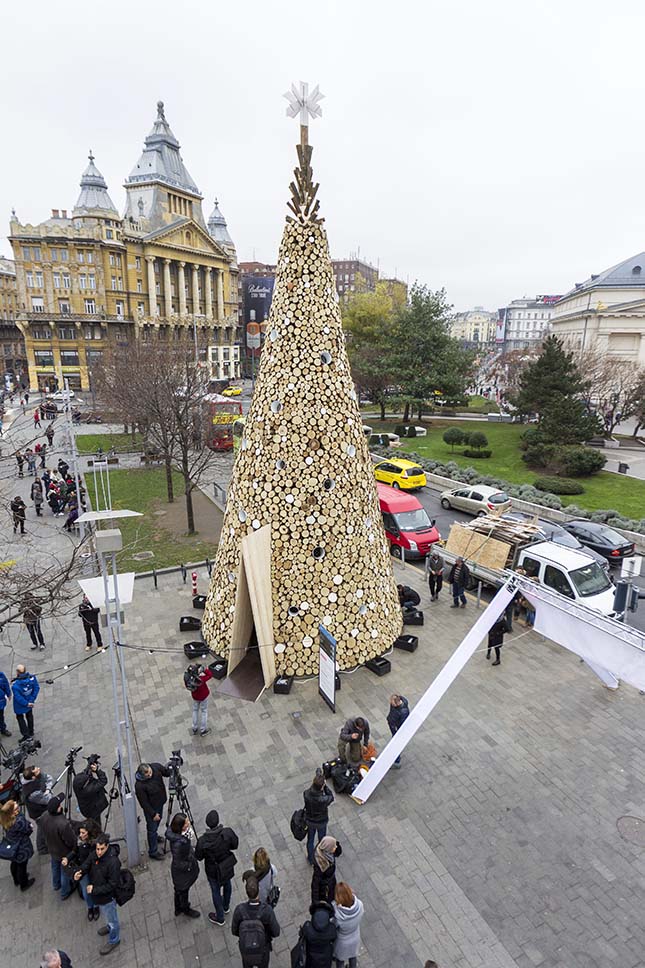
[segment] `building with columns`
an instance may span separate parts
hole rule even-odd
[[[91,152],[80,183],[80,195],[68,218],[67,210],[52,210],[52,217],[37,225],[22,224],[14,213],[10,223],[10,240],[14,251],[18,303],[16,323],[24,335],[30,387],[55,389],[67,378],[73,389],[90,390],[93,364],[98,361],[109,335],[119,341],[155,339],[179,328],[197,334],[227,362],[238,360],[221,378],[239,376],[238,311],[238,269],[235,249],[216,201],[207,223],[202,212],[203,198],[182,161],[179,144],[166,120],[162,101],[157,104],[157,116],[140,157],[125,182],[126,202],[124,216],[118,213]]]
[[[481,344],[494,342],[496,329],[496,314],[485,310],[482,306],[476,306],[471,310],[456,314],[451,321],[450,326],[451,335],[466,345],[475,347]]]
[[[26,361],[24,343],[22,334],[15,324],[17,305],[16,272],[13,260],[0,257],[0,375],[3,379],[0,385],[0,389],[20,386],[23,381],[23,372],[26,379]]]

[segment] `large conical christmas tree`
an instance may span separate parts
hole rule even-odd
[[[287,220],[280,249],[271,309],[254,393],[235,464],[203,624],[204,637],[211,648],[226,657],[231,643],[241,565],[241,542],[246,535],[270,525],[270,579],[275,667],[279,673],[302,675],[318,672],[317,626],[322,623],[337,640],[337,665],[346,670],[389,649],[401,630],[401,614],[387,541],[384,534],[374,476],[348,362],[326,233],[318,216],[317,185],[313,184],[306,124],[301,124],[301,141]],[[321,113],[305,92],[298,106],[302,117]]]

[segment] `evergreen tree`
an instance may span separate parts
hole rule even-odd
[[[514,402],[521,414],[538,413],[541,423],[544,415],[563,398],[574,398],[583,394],[587,388],[586,384],[577,366],[572,353],[565,351],[561,340],[554,336],[550,336],[545,340],[540,356],[526,367],[520,378],[519,391]]]
[[[573,396],[556,393],[549,398],[547,405],[542,408],[539,430],[540,435],[545,442],[560,445],[580,444],[602,431],[602,424],[599,418],[588,413],[582,400]]]

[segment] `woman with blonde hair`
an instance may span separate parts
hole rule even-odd
[[[276,883],[277,875],[277,868],[271,863],[269,855],[265,848],[259,847],[254,853],[252,858],[253,864],[253,870],[246,871],[243,875],[243,880],[245,883],[249,876],[253,876],[257,879],[259,892],[259,900],[265,903],[269,903],[268,898],[269,893]]]
[[[333,907],[337,930],[334,952],[336,968],[343,968],[347,961],[350,968],[357,968],[357,958],[361,943],[360,926],[364,911],[363,903],[353,893],[349,885],[343,882],[338,882],[336,886]]]
[[[10,860],[11,873],[14,884],[20,887],[23,892],[29,889],[35,881],[35,877],[29,878],[27,871],[28,860],[33,856],[34,850],[31,840],[33,825],[20,813],[18,804],[14,800],[9,800],[0,807],[0,825],[4,831],[3,844],[7,852],[2,855]]]

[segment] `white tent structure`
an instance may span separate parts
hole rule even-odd
[[[571,601],[563,596],[521,576],[509,573],[509,579],[478,619],[416,705],[402,726],[385,747],[370,770],[353,792],[353,799],[363,804],[374,791],[393,763],[422,725],[518,591],[534,606],[536,613],[534,630],[582,658],[607,687],[617,688],[621,679],[640,690],[645,690],[645,635],[637,630]]]

